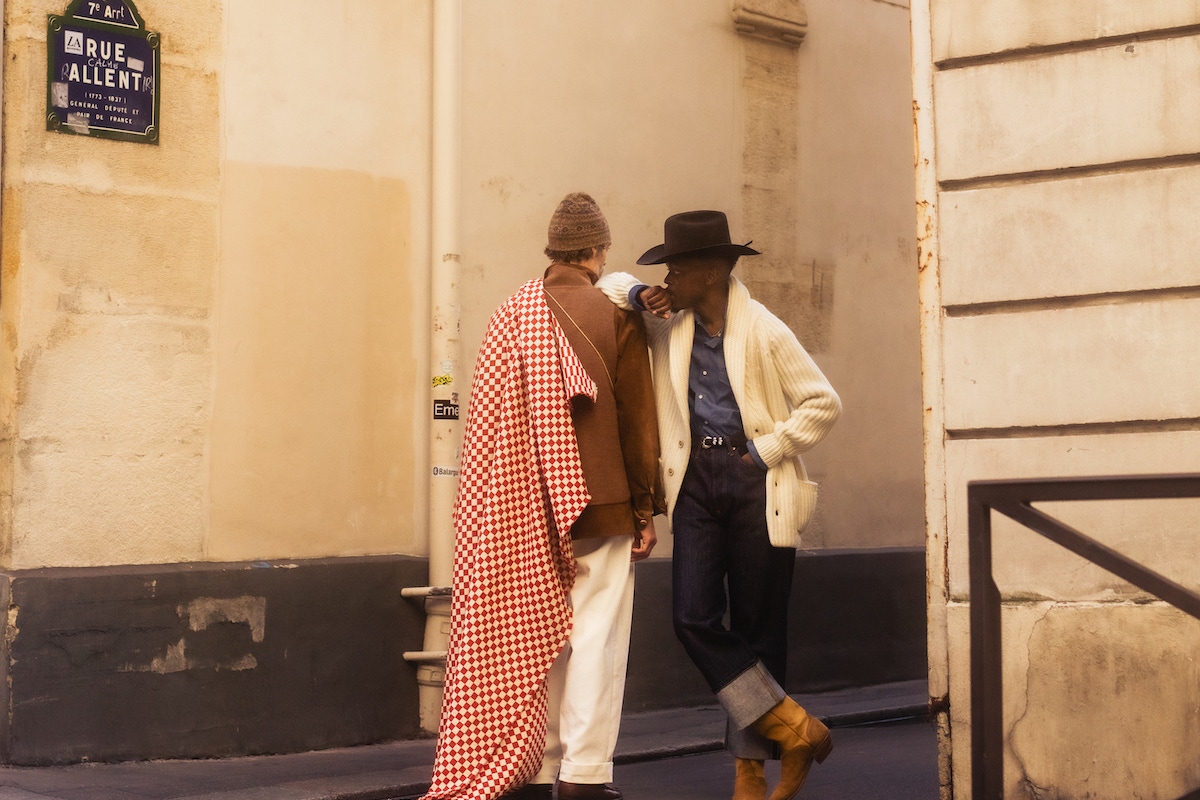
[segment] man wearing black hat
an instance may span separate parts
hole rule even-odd
[[[677,635],[728,713],[727,746],[736,757],[735,800],[763,800],[767,793],[763,761],[779,752],[782,778],[769,800],[786,800],[797,795],[814,760],[822,762],[833,748],[828,729],[788,697],[784,689],[788,606],[796,549],[815,505],[815,485],[808,481],[800,455],[823,439],[841,413],[840,399],[792,332],[731,274],[739,257],[760,254],[749,246],[731,243],[726,216],[720,211],[694,211],[673,215],[664,224],[664,243],[645,252],[638,264],[667,264],[665,287],[648,287],[629,274],[611,273],[598,284],[615,304],[644,310],[652,358],[662,454],[663,479],[673,534],[673,617]]]

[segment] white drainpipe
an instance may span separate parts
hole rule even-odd
[[[457,409],[461,400],[464,415],[469,379],[460,366],[459,219],[461,38],[461,0],[435,0],[433,22],[432,184],[431,277],[431,357],[433,413],[429,446],[431,471],[429,489],[429,581],[431,589],[405,591],[411,596],[423,596],[427,616],[423,652],[405,655],[418,664],[420,723],[423,730],[436,733],[439,723],[445,674],[444,657],[449,634],[450,598],[444,589],[452,584],[454,536],[451,515],[458,482],[458,457],[463,427],[457,418],[446,418],[448,409]]]

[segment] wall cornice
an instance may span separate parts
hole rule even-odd
[[[735,0],[733,7],[733,17],[737,32],[741,35],[780,44],[792,48],[798,48],[805,38],[808,23],[806,11],[802,0]]]

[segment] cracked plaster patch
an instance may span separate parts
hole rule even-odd
[[[1200,651],[1200,625],[1165,605],[1056,604],[1040,616],[1029,632],[1023,709],[1007,733],[1010,797],[1064,800],[1105,797],[1174,798],[1200,784],[1200,767],[1192,756],[1200,749],[1200,664],[1193,655]]]

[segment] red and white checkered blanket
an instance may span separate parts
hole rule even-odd
[[[570,412],[572,396],[596,396],[596,386],[582,366],[545,301],[540,279],[527,283],[492,315],[478,358],[466,425],[455,514],[456,541],[450,643],[437,753],[428,800],[489,800],[533,777],[540,768],[546,732],[546,674],[567,640],[573,622],[567,598],[575,573],[569,530],[589,501]]]

